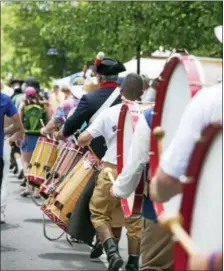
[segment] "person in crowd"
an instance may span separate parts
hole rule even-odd
[[[124,216],[121,207],[120,199],[110,196],[110,189],[112,184],[106,172],[107,168],[110,168],[115,178],[117,175],[117,124],[122,104],[120,104],[104,110],[92,124],[88,127],[86,131],[81,134],[78,140],[81,146],[86,145],[94,138],[101,136],[105,138],[107,146],[107,151],[105,155],[102,159],[104,163],[103,169],[98,177],[90,203],[91,219],[97,233],[97,235],[106,252],[109,265],[108,270],[112,271],[116,271],[123,265],[123,261],[118,251],[117,245],[120,239],[122,227],[124,223]],[[128,231],[127,235],[128,237],[129,258],[126,267],[126,271],[137,271],[140,252],[140,242],[141,222],[139,218],[130,218],[125,220],[125,225]],[[132,73],[127,75],[121,87],[121,91],[125,99],[132,101],[140,100],[143,93],[143,81],[140,75]],[[112,220],[112,217],[117,218]]]
[[[11,149],[10,160],[10,169],[14,171],[13,172],[16,176],[17,174],[18,179],[23,179],[24,176],[20,149],[18,145],[15,142],[11,141],[10,142]],[[18,110],[20,105],[22,102],[25,96],[23,92],[23,90],[22,86],[24,83],[24,81],[18,79],[14,79],[9,82],[10,87],[12,88],[14,93],[13,94],[11,97],[12,101]]]
[[[0,177],[1,199],[1,223],[5,223],[5,213],[7,193],[8,181],[8,169],[10,157],[10,152],[4,151],[5,144],[6,140],[5,141],[5,136],[9,136],[15,133],[19,132],[21,137],[23,133],[23,127],[18,114],[15,106],[11,100],[9,96],[0,92],[0,126],[1,124],[0,133]],[[4,88],[4,85],[1,79],[1,92]]]
[[[71,98],[72,96],[71,88],[67,85],[66,84],[62,85],[61,90],[61,91],[64,95],[64,100],[67,100]]]
[[[47,115],[46,110],[44,107],[44,103],[39,99],[39,95],[34,87],[27,87],[25,91],[26,98],[24,102],[20,108],[20,116],[22,120],[24,127],[25,134],[22,142],[21,149],[25,176],[26,176],[26,172],[35,147],[38,139],[40,135],[40,130],[42,126],[41,119],[46,125],[47,119]],[[20,195],[25,197],[29,195],[28,183],[26,189]],[[38,190],[36,189],[33,197],[39,198]]]
[[[62,104],[65,98],[64,95],[65,94],[61,92],[59,85],[55,84],[53,87],[52,94],[50,96],[50,103],[52,107],[53,111],[54,112],[55,112],[58,106]]]

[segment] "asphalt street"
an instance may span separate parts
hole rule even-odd
[[[44,237],[43,232],[43,214],[39,207],[34,204],[30,198],[22,198],[20,195],[21,190],[20,185],[20,181],[9,171],[9,184],[6,214],[6,223],[1,225],[1,270],[99,270],[107,270],[107,264],[105,254],[95,261],[91,261],[89,257],[90,249],[87,245],[79,244],[73,244],[73,248],[67,241],[65,235],[60,240],[51,242]],[[60,235],[61,231],[54,223],[47,219],[47,233],[52,239]],[[127,243],[124,229],[120,243],[120,252],[125,261],[127,258]]]

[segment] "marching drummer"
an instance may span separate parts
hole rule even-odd
[[[190,157],[198,138],[200,138],[202,132],[209,124],[217,122],[222,122],[222,83],[219,83],[213,86],[205,88],[196,94],[186,109],[183,115],[177,132],[171,143],[166,151],[162,156],[161,162],[156,174],[152,180],[150,186],[150,194],[152,199],[159,202],[165,202],[176,195],[182,193],[182,184],[187,180],[181,177],[185,175],[185,174]],[[191,258],[189,266],[190,270],[222,270],[222,252],[218,253],[212,253],[210,256],[206,255],[196,256]],[[215,30],[218,39],[222,42],[222,26],[218,26]]]
[[[97,90],[91,92],[86,95],[83,95],[81,99],[77,108],[71,117],[67,119],[64,126],[63,131],[59,132],[54,135],[56,139],[63,139],[70,136],[80,129],[84,122],[88,124],[96,117],[97,111],[102,107],[108,108],[109,107],[116,104],[121,103],[120,93],[117,91],[115,92],[118,86],[117,81],[119,73],[126,70],[123,64],[113,59],[109,58],[104,58],[104,54],[102,52],[97,55],[95,62],[95,66],[97,75],[97,80],[100,86]],[[98,158],[102,158],[106,151],[105,142],[102,137],[95,140],[90,144]]]
[[[93,123],[89,126],[85,132],[80,135],[79,140],[79,145],[86,145],[94,138],[101,136],[105,138],[108,150],[102,160],[104,163],[104,167],[99,176],[90,203],[91,219],[100,240],[106,252],[109,265],[108,270],[113,271],[118,270],[123,264],[123,260],[119,254],[117,245],[119,241],[124,220],[124,216],[121,207],[120,200],[110,196],[110,189],[112,184],[106,173],[106,168],[111,168],[115,178],[117,175],[117,153],[116,149],[117,141],[117,124],[122,104],[120,104],[104,110]],[[140,252],[140,245],[141,237],[140,233],[141,229],[141,222],[139,218],[130,218],[125,220],[125,225],[128,231],[127,235],[128,237],[129,258],[126,267],[126,271],[137,271]],[[140,100],[143,93],[143,81],[140,75],[134,74],[130,74],[126,76],[121,89],[123,95],[126,99],[131,101]],[[111,217],[117,217],[112,221]]]
[[[143,209],[142,213],[143,217],[141,233],[141,256],[142,258],[140,270],[167,270],[172,268],[172,259],[173,245],[170,234],[161,227],[157,222],[157,218],[154,210],[153,205],[148,193],[148,183],[145,181],[145,185],[143,201]],[[150,137],[151,130],[150,128],[152,116],[152,108],[145,111],[140,117],[137,123],[128,154],[127,161],[120,174],[114,183],[111,189],[111,194],[116,197],[121,198],[129,197],[135,190],[139,183],[142,174],[148,163],[149,159]]]

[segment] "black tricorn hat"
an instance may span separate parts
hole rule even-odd
[[[111,58],[104,58],[104,53],[100,52],[97,56],[95,60],[95,63],[96,73],[107,76],[110,76],[119,74],[121,72],[126,71],[126,69],[124,65],[120,62]]]

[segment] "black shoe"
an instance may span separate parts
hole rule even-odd
[[[22,187],[26,187],[26,182],[27,182],[25,178],[20,185]]]
[[[101,243],[99,242],[101,241],[97,241],[94,248],[93,247],[90,254],[90,258],[92,259],[96,259],[100,257],[103,253],[103,247]]]
[[[24,178],[24,171],[22,169],[19,173],[19,175],[17,177],[19,180]]]
[[[9,167],[10,170],[12,170],[15,166],[14,162],[13,164],[12,162]]]
[[[18,174],[18,169],[17,165],[16,165],[13,171],[13,173],[14,175]]]
[[[138,271],[139,269],[139,256],[132,256],[130,255],[127,263],[125,269],[125,271]]]
[[[112,238],[111,238],[104,242],[103,246],[105,250],[107,255],[107,259],[109,263],[108,270],[109,271],[117,271],[122,267],[123,263],[123,261],[120,255],[119,254],[117,246],[115,242]]]

